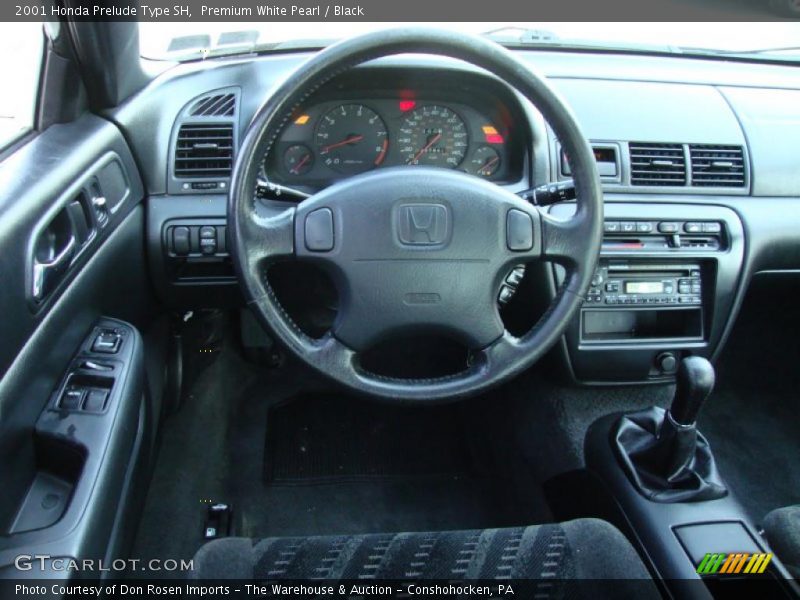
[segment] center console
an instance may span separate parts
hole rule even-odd
[[[744,252],[744,236],[741,221],[732,210],[718,206],[645,202],[605,202],[604,238],[599,263],[579,315],[568,327],[564,340],[567,359],[575,379],[583,383],[604,384],[672,381],[681,358],[689,354],[712,357],[724,338],[734,306]],[[551,215],[568,219],[574,211],[574,205],[561,204],[551,207]],[[564,270],[556,265],[554,273],[557,286],[563,281]]]
[[[591,425],[587,433],[584,449],[587,469],[602,482],[601,494],[610,496],[617,509],[610,518],[634,539],[651,568],[672,596],[684,598],[726,598],[735,593],[780,598],[796,597],[798,590],[785,568],[766,543],[735,498],[717,469],[713,449],[697,427],[697,417],[714,386],[715,374],[712,364],[698,355],[682,359],[678,367],[675,397],[669,409],[654,407],[629,413],[607,415]]]

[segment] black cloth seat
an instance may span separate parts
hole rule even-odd
[[[616,579],[612,589],[614,597],[659,597],[647,571],[634,549],[620,532],[607,522],[595,519],[580,519],[564,523],[512,528],[437,532],[250,539],[244,538],[226,538],[207,543],[195,555],[192,579],[232,579],[265,581],[285,579],[443,579],[551,579],[555,581]],[[588,595],[595,596],[598,590],[594,586],[585,588]],[[630,594],[623,593],[627,585]]]
[[[800,579],[800,505],[794,505],[773,510],[765,517],[763,526],[767,540],[778,557],[793,577]]]

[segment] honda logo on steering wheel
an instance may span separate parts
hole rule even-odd
[[[402,204],[398,208],[396,224],[398,236],[401,243],[407,245],[439,245],[445,243],[449,237],[450,225],[449,213],[447,207],[441,204],[417,204]]]

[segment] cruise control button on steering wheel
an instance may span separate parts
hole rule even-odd
[[[327,252],[332,250],[334,246],[334,235],[333,212],[328,208],[319,208],[306,216],[305,221],[305,245],[308,250],[315,252]]]

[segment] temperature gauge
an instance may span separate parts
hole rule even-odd
[[[465,166],[465,170],[469,173],[485,178],[490,178],[495,174],[500,166],[500,156],[497,150],[489,146],[481,146],[476,150],[471,158]]]
[[[307,173],[313,167],[314,161],[314,157],[311,149],[306,146],[301,144],[297,144],[289,147],[284,154],[284,165],[287,171],[292,175],[298,176]]]

